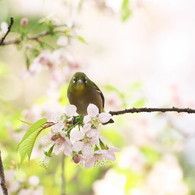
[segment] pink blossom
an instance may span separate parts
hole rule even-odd
[[[78,152],[82,150],[84,145],[85,144],[81,141],[77,141],[73,143],[72,150],[76,152]]]
[[[92,145],[100,143],[98,142],[99,136],[99,131],[95,129],[87,129],[89,130],[84,133],[81,129],[81,131],[74,131],[70,133],[70,139],[72,140],[73,148],[72,146],[73,151],[77,151],[75,152],[82,151],[83,156],[89,156],[88,152],[90,149],[90,155],[94,153],[91,153],[91,150],[93,150]]]
[[[28,25],[29,20],[27,19],[29,18],[22,18],[20,22],[21,26],[25,26]]]
[[[87,169],[92,167],[96,165],[98,163],[105,160],[106,159],[113,161],[116,159],[114,152],[118,152],[120,151],[119,149],[114,147],[111,147],[107,150],[101,150],[95,151],[93,155],[89,156],[85,162],[85,168],[87,168]]]
[[[63,152],[65,155],[70,156],[72,155],[72,144],[70,140],[69,140],[67,136],[66,138],[66,133],[65,131],[61,131],[60,133],[55,135],[53,134],[47,133],[47,137],[49,138],[50,142],[50,146],[54,145],[53,152],[56,156],[57,155],[61,152]]]
[[[65,107],[65,114],[69,117],[71,117],[75,115],[77,109],[76,106],[72,105],[69,105]]]
[[[92,116],[90,117],[95,117],[99,114],[99,110],[97,106],[93,104],[89,104],[88,108],[87,106],[87,111],[88,115]]]
[[[80,131],[74,131],[70,133],[70,139],[74,141],[76,141],[80,140],[84,138],[84,133]]]
[[[85,145],[82,150],[83,157],[86,159],[87,159],[94,155],[94,150],[91,144],[85,144]]]
[[[51,127],[51,129],[52,133],[56,133],[62,131],[62,130],[64,127],[64,122],[59,122],[57,123]]]
[[[111,118],[111,114],[107,113],[99,113],[99,110],[97,106],[93,104],[89,104],[89,106],[87,108],[87,112],[88,116],[87,114],[84,118],[84,123],[87,124],[85,123],[90,123],[96,127],[97,128],[100,123],[104,123],[108,122]]]

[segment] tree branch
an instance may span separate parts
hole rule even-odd
[[[4,41],[6,37],[9,33],[11,30],[12,26],[14,22],[14,20],[11,16],[10,21],[10,23],[8,27],[8,29],[6,33],[2,38],[0,41],[0,46],[4,45]]]
[[[148,112],[163,112],[161,113],[170,112],[176,112],[180,113],[182,112],[190,114],[195,113],[195,109],[187,108],[178,108],[174,107],[170,108],[148,108],[144,107],[146,108],[134,108],[128,109],[117,111],[110,111],[109,113],[112,115],[120,115],[128,113],[133,113]]]
[[[4,171],[4,169],[1,156],[1,150],[0,153],[0,183],[3,193],[3,195],[8,195],[8,191],[6,185]]]
[[[27,40],[37,40],[41,37],[48,35],[52,32],[48,31],[45,31],[43,32],[42,32],[36,35],[29,37],[27,37]],[[3,43],[2,45],[3,45],[18,44],[22,42],[24,40],[20,39],[16,39],[14,40],[10,40]]]

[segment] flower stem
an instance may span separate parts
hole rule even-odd
[[[61,169],[62,169],[61,178],[61,195],[66,195],[65,190],[65,181],[66,183],[65,176],[65,156],[66,155],[62,154]]]

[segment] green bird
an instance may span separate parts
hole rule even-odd
[[[83,116],[87,115],[87,108],[90,103],[91,103],[97,106],[99,110],[100,113],[105,111],[104,110],[105,99],[103,95],[103,94],[96,84],[87,77],[85,73],[81,72],[76,72],[73,76],[69,84],[67,92],[67,96],[69,100],[69,102],[77,107],[77,113],[83,115]],[[113,121],[112,118],[109,122],[110,123],[114,122]]]

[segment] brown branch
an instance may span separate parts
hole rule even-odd
[[[182,112],[190,114],[194,113],[195,115],[195,109],[187,108],[179,108],[173,107],[171,108],[134,108],[128,109],[117,111],[110,111],[109,113],[112,115],[120,115],[128,113],[133,113],[148,112],[163,112],[161,113],[170,112],[176,112],[180,113]]]
[[[11,30],[12,26],[14,22],[14,20],[11,16],[10,21],[10,23],[8,27],[8,29],[6,33],[2,38],[0,41],[0,46],[4,45],[4,41],[6,37],[9,33]]]
[[[1,156],[1,150],[0,153],[0,183],[3,193],[3,195],[8,195],[8,191],[6,185],[4,171],[4,169]]]
[[[27,37],[27,40],[37,40],[41,37],[48,35],[52,32],[48,31],[45,31],[43,32],[42,32],[36,35],[29,37]],[[3,45],[18,44],[22,42],[24,40],[20,39],[16,39],[14,40],[10,40],[6,42],[5,42],[1,45]]]

